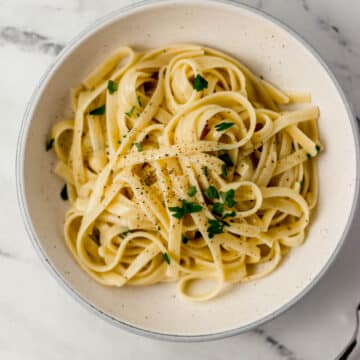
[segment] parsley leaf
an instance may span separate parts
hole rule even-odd
[[[139,106],[142,107],[142,103],[141,98],[140,96],[137,96],[137,101]]]
[[[181,219],[187,214],[199,212],[202,210],[202,206],[197,204],[193,202],[189,202],[183,199],[182,202],[182,207],[169,207],[169,209],[172,213],[171,215],[177,219]]]
[[[300,191],[302,191],[304,186],[304,179],[303,179],[299,182],[300,184]]]
[[[105,112],[105,105],[103,105],[99,107],[94,109],[89,112],[90,115],[103,115]]]
[[[52,149],[54,142],[54,138],[51,138],[46,144],[46,151],[48,151]]]
[[[221,217],[223,213],[224,204],[218,202],[213,205],[213,214]]]
[[[189,240],[189,239],[186,235],[182,234],[182,242],[183,244],[187,244]]]
[[[195,186],[190,186],[189,191],[188,189],[188,194],[191,198],[192,197],[196,194],[197,190]]]
[[[209,219],[208,224],[209,222],[209,226],[207,230],[209,238],[213,238],[214,236],[214,235],[223,233],[223,229],[225,225],[224,223],[218,220]]]
[[[225,163],[227,167],[230,167],[234,165],[233,162],[230,157],[228,153],[223,153],[218,156],[220,160],[221,160]]]
[[[235,125],[234,123],[230,122],[224,122],[217,124],[215,127],[215,129],[219,132],[224,131],[230,128],[234,125]]]
[[[217,190],[214,186],[210,185],[212,186],[210,186],[206,189],[204,193],[207,198],[210,199],[217,199],[219,198],[219,194]]]
[[[65,184],[62,189],[60,193],[60,195],[62,199],[62,200],[67,201],[68,199],[67,185]]]
[[[205,79],[199,74],[194,78],[194,81],[193,86],[195,90],[199,92],[200,91],[206,88],[208,88],[208,81]]]
[[[204,168],[203,166],[203,171],[205,176],[208,177],[208,168],[206,165]]]
[[[135,106],[132,106],[130,110],[127,112],[125,112],[126,115],[130,118],[131,118],[133,113],[135,109]]]
[[[142,145],[141,143],[135,142],[134,145],[137,149],[139,153],[140,152],[143,150]]]
[[[230,211],[232,212],[226,213],[223,215],[223,219],[230,218],[230,217],[234,217],[236,214],[236,212],[234,211]]]
[[[317,143],[315,147],[317,152],[320,152],[321,148],[320,145],[319,146]]]
[[[230,208],[234,206],[236,203],[234,199],[235,194],[235,190],[233,189],[231,189],[225,192],[220,191],[220,195],[225,205]]]
[[[227,167],[226,164],[223,164],[221,168],[222,174],[224,177],[227,177],[228,173],[227,171]]]
[[[162,256],[165,262],[170,265],[171,260],[170,259],[170,255],[169,257],[168,253],[164,252],[166,253],[162,253]]]
[[[118,90],[118,86],[113,80],[109,80],[107,86],[107,88],[110,94],[112,94]]]

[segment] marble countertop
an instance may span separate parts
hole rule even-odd
[[[335,263],[322,280],[306,297],[285,314],[254,331],[216,342],[195,344],[178,344],[155,341],[127,333],[110,325],[87,311],[69,296],[52,278],[41,263],[27,237],[17,205],[14,172],[15,151],[18,132],[26,104],[40,77],[71,38],[97,18],[132,1],[122,0],[0,0],[0,86],[2,117],[0,124],[0,157],[1,161],[0,172],[1,197],[0,216],[1,233],[0,242],[0,359],[9,360],[32,359],[36,360],[79,359],[134,359],[146,356],[151,359],[251,359],[323,360],[334,359],[350,338],[355,326],[355,309],[360,300],[360,244],[359,240],[360,224],[358,215],[345,245]],[[296,30],[317,49],[332,68],[344,89],[360,122],[360,0],[246,0],[245,3],[261,9],[279,18]],[[360,350],[357,355],[352,359],[360,359]]]

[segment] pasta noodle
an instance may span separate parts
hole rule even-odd
[[[121,48],[103,62],[72,92],[74,117],[56,123],[51,132],[50,140],[58,159],[54,172],[67,183],[61,194],[64,199],[69,198],[71,205],[65,216],[64,235],[67,246],[80,266],[99,283],[110,286],[139,285],[143,286],[166,281],[177,281],[180,294],[191,301],[205,301],[218,295],[226,283],[244,282],[265,277],[277,268],[290,249],[303,243],[318,196],[318,187],[316,159],[321,149],[317,127],[318,107],[302,104],[310,102],[310,94],[283,92],[256,75],[236,60],[218,51],[198,45],[182,44],[144,52],[136,52],[128,47]],[[206,290],[194,291],[198,282],[207,284]]]

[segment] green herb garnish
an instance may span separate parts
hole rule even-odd
[[[62,199],[62,200],[67,201],[68,199],[67,185],[65,184],[62,189],[60,193],[60,195]]]
[[[304,186],[304,179],[303,179],[299,182],[300,184],[300,191],[302,191]]]
[[[218,156],[220,160],[221,160],[225,163],[227,167],[230,167],[234,165],[233,162],[230,157],[228,153],[223,153]]]
[[[194,78],[194,81],[193,86],[195,90],[199,92],[208,87],[208,81],[205,79],[199,74]]]
[[[137,149],[139,153],[140,152],[143,150],[142,145],[141,143],[135,142],[134,145]]]
[[[227,177],[228,173],[227,171],[227,167],[226,164],[223,164],[221,168],[222,174],[224,177]]]
[[[99,107],[94,109],[89,112],[90,115],[103,115],[105,112],[105,105],[103,105]]]
[[[219,132],[224,131],[230,128],[234,125],[235,125],[234,123],[230,122],[224,122],[217,124],[215,127],[215,129]]]
[[[214,186],[210,185],[212,186],[210,186],[206,189],[204,193],[207,198],[210,199],[217,199],[219,198],[219,194],[217,190]]]
[[[230,218],[230,217],[234,217],[236,214],[236,212],[234,211],[230,211],[232,212],[226,213],[223,215],[223,219]]]
[[[195,186],[190,186],[189,191],[188,189],[188,194],[191,198],[192,197],[196,194],[197,190]]]
[[[220,191],[220,195],[225,205],[230,208],[234,206],[236,203],[234,199],[235,194],[235,190],[233,189],[231,189],[225,192]]]
[[[137,101],[139,106],[142,107],[142,103],[141,98],[140,96],[137,96]]]
[[[166,253],[162,253],[162,256],[165,262],[170,265],[170,255],[169,257],[168,253],[164,252]]]
[[[48,151],[52,149],[54,142],[54,138],[51,138],[46,144],[46,151]]]
[[[311,155],[310,153],[305,154],[307,155],[307,159],[309,159],[310,160],[312,156]]]
[[[208,168],[206,165],[204,168],[203,166],[203,171],[205,176],[208,177]]]
[[[218,220],[209,219],[208,223],[210,225],[207,230],[209,238],[213,238],[214,236],[214,235],[223,233],[223,229],[225,225],[224,223]]]
[[[224,204],[218,202],[213,205],[213,214],[217,216],[221,217],[223,213]]]
[[[135,109],[135,106],[131,106],[133,107],[127,112],[125,112],[126,115],[130,118],[131,118],[133,113]]]
[[[182,242],[183,244],[187,244],[189,240],[189,239],[186,235],[182,234]]]
[[[132,232],[129,230],[122,232],[122,235],[125,237],[130,233]]]
[[[319,146],[317,143],[315,147],[317,152],[320,152],[321,148],[320,145]]]
[[[112,94],[118,90],[118,86],[113,80],[109,80],[107,86],[107,88],[110,94]]]
[[[187,214],[199,212],[202,210],[202,206],[197,204],[193,202],[189,202],[183,199],[182,202],[182,207],[169,207],[169,209],[172,213],[171,215],[177,219],[181,219]]]

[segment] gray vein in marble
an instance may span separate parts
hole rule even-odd
[[[258,9],[262,9],[264,5],[263,2],[263,0],[257,0],[255,4],[252,6]]]
[[[10,259],[16,259],[16,256],[14,254],[4,251],[0,249],[0,257],[2,257]]]
[[[345,38],[340,29],[337,25],[332,24],[328,21],[320,16],[313,14],[314,17],[316,21],[319,25],[319,27],[325,31],[333,33],[337,42],[340,46],[344,48],[350,53],[355,53],[355,50],[350,46],[348,41]],[[312,12],[308,2],[308,0],[300,0],[301,5],[304,10],[310,14],[312,14]]]
[[[0,27],[0,42],[5,43],[10,43],[15,45],[19,47],[24,50],[31,51],[40,52],[46,54],[53,55],[57,55],[64,47],[64,45],[59,43],[53,42],[52,40],[45,36],[36,32],[23,30],[16,27],[8,26]]]
[[[270,345],[282,359],[287,360],[301,360],[293,351],[283,344],[282,344],[272,336],[267,333],[263,328],[258,328],[254,330],[253,329],[253,333],[257,335],[262,337],[268,345]]]
[[[304,10],[308,12],[310,10],[307,0],[301,0],[301,6],[302,6]]]

